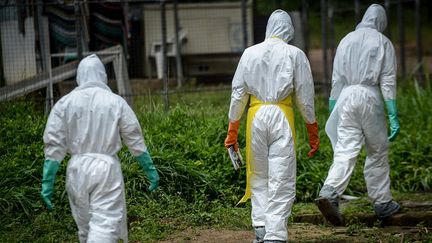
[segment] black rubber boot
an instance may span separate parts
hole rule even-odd
[[[253,243],[263,243],[264,241],[264,237],[266,233],[265,228],[264,226],[259,226],[261,227],[254,227],[255,235],[256,238],[254,239]]]
[[[326,219],[328,221],[335,226],[343,226],[344,224],[344,220],[341,214],[340,213],[337,199],[331,199],[324,197],[320,197],[316,199],[315,198],[315,203],[318,207],[321,212]]]
[[[384,219],[389,217],[399,212],[400,212],[400,206],[397,202],[393,201],[390,201],[386,203],[374,204],[374,208],[376,216],[380,219]]]

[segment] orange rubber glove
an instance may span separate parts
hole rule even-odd
[[[309,138],[309,142],[311,149],[308,153],[308,157],[313,157],[317,151],[318,151],[320,142],[318,134],[318,126],[317,122],[310,124],[306,124],[307,129]]]
[[[240,124],[240,120],[232,122],[229,122],[228,132],[227,136],[225,140],[225,147],[228,148],[231,146],[234,146],[234,150],[237,151],[238,151],[238,142],[237,144],[238,131]]]

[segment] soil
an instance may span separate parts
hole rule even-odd
[[[204,229],[191,228],[172,236],[165,240],[159,242],[161,243],[176,242],[174,243],[186,242],[190,243],[207,242],[242,243],[251,243],[255,236],[253,230],[238,230],[216,229]],[[327,236],[332,235],[334,230],[331,228],[322,227],[309,224],[293,224],[289,226],[289,237],[290,241],[307,240],[315,239],[323,236]]]
[[[381,228],[343,227],[320,226],[316,225],[299,223],[289,224],[288,230],[290,242],[425,242],[425,238],[431,240],[430,235],[431,228],[421,227],[404,227],[394,226]],[[253,230],[238,230],[218,229],[196,228],[189,228],[158,243],[214,243],[251,243],[254,239],[254,235]]]
[[[383,221],[378,221],[372,213],[354,213],[344,218],[351,222],[347,227],[334,227],[326,223],[320,214],[299,215],[293,219],[293,223],[289,223],[288,228],[288,236],[290,242],[432,242],[432,203],[428,197],[428,200],[410,201],[401,201],[401,205],[405,209],[401,212]],[[196,227],[187,229],[172,235],[159,243],[210,243],[214,242],[233,243],[251,243],[255,237],[252,227],[250,230],[239,230]]]

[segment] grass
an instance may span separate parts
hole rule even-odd
[[[159,96],[136,97],[134,109],[141,123],[145,139],[161,177],[160,189],[153,193],[147,192],[148,181],[138,164],[124,147],[119,154],[125,179],[130,235],[131,241],[153,242],[189,227],[207,226],[217,228],[240,229],[250,230],[250,203],[234,207],[244,192],[245,180],[245,171],[234,172],[222,144],[226,135],[230,91],[201,93],[177,94],[170,96],[170,109],[168,113],[163,112],[163,101]],[[0,103],[1,114],[0,121],[0,147],[4,148],[0,156],[0,209],[0,242],[30,242],[77,241],[76,228],[71,215],[65,190],[65,161],[58,172],[53,200],[55,207],[54,212],[46,212],[39,197],[40,183],[44,158],[42,136],[46,118],[38,104],[27,102]],[[401,128],[400,137],[390,146],[390,156],[392,187],[397,198],[403,198],[406,192],[429,192],[432,185],[432,177],[428,164],[431,160],[432,119],[429,113],[432,109],[430,102],[432,95],[431,88],[421,89],[409,84],[399,89],[398,100]],[[318,211],[310,202],[317,196],[332,161],[332,149],[323,129],[328,115],[325,97],[316,96],[316,111],[320,129],[321,147],[319,153],[313,158],[307,158],[308,147],[305,126],[300,116],[296,112],[297,146],[297,200],[293,210],[294,215]],[[364,152],[359,159],[346,194],[365,197],[366,190],[362,172]],[[364,200],[353,208],[343,209],[347,212],[362,209],[371,213],[370,201]],[[245,121],[241,122],[239,141],[242,148],[245,144]]]

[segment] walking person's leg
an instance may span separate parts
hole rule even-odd
[[[296,158],[293,135],[288,120],[279,112],[274,118],[274,124],[269,128],[268,167],[268,201],[265,214],[266,230],[265,243],[272,242],[288,242],[288,232],[287,228],[288,218],[291,213],[291,209],[295,199],[296,187]]]
[[[327,177],[316,201],[317,206],[328,221],[337,226],[343,225],[343,218],[339,211],[339,202],[338,197],[343,194],[349,183],[349,181],[356,163],[357,157],[361,150],[364,138],[359,117],[354,113],[352,108],[348,109],[341,107],[339,124],[337,128],[338,139],[334,149],[334,154],[333,163],[330,168]]]
[[[365,136],[366,149],[367,155],[364,168],[364,175],[369,196],[373,202],[376,215],[380,218],[388,217],[399,211],[400,207],[396,202],[392,201],[392,195],[390,189],[390,179],[389,175],[390,169],[388,158],[388,143],[386,122],[383,107],[375,106],[365,111],[363,124]]]
[[[252,207],[251,211],[252,225],[254,228],[256,238],[253,243],[261,243],[264,241],[264,237],[266,233],[265,222],[265,212],[268,201],[268,192],[267,188],[268,176],[268,155],[267,134],[267,130],[261,125],[256,127],[256,119],[252,125],[251,138],[251,150],[250,163],[252,174],[250,175],[251,195],[251,203]]]
[[[73,217],[77,226],[78,230],[78,235],[80,243],[84,243],[87,242],[89,227],[90,216],[89,209],[90,209],[89,205],[88,178],[83,172],[81,166],[86,161],[77,160],[73,158],[68,162],[68,165],[66,175],[66,189]]]

